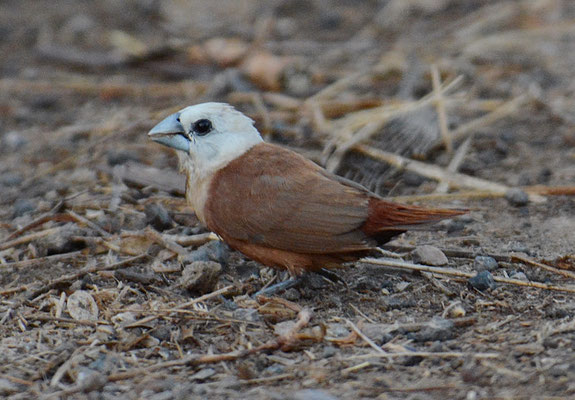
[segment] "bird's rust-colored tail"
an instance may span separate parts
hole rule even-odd
[[[386,230],[405,230],[418,225],[430,224],[445,219],[450,218],[467,213],[467,210],[434,209],[395,203],[376,198],[371,198],[369,202],[369,213],[368,218],[361,230],[369,236],[375,235]]]

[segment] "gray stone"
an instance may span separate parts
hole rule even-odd
[[[158,204],[148,204],[145,208],[146,219],[147,223],[156,229],[162,231],[173,227],[174,223],[171,218],[168,212],[162,205]]]
[[[453,338],[455,334],[454,331],[454,325],[453,321],[449,320],[439,317],[434,317],[424,328],[412,335],[415,342],[443,341],[448,340]]]
[[[434,266],[442,266],[448,264],[448,260],[444,253],[438,248],[433,246],[427,245],[419,246],[412,252],[412,258],[415,263],[417,263]]]
[[[234,311],[233,310],[232,316],[234,319],[246,321],[251,322],[257,322],[261,320],[261,319],[260,315],[256,309],[248,308],[239,308]]]
[[[525,206],[529,203],[529,199],[527,193],[520,189],[516,188],[512,188],[507,191],[505,195],[506,200],[512,205],[516,207],[520,207]]]
[[[22,216],[28,213],[34,212],[36,208],[36,205],[31,200],[27,199],[19,199],[14,203],[13,208],[13,216],[14,218]]]
[[[474,260],[473,266],[475,270],[479,272],[482,271],[490,271],[490,272],[494,271],[498,268],[498,264],[496,260],[492,257],[488,256],[477,256]]]
[[[516,271],[509,276],[511,277],[509,278],[523,281],[527,281],[529,280],[525,273],[524,273],[520,271]]]
[[[180,286],[191,292],[208,293],[214,290],[222,270],[221,264],[211,261],[194,261],[186,266],[183,271],[179,283]]]
[[[300,390],[288,396],[288,399],[293,400],[337,400],[339,399],[322,390],[314,389],[303,389],[305,390]]]
[[[481,271],[476,275],[468,280],[468,283],[474,288],[478,290],[483,291],[488,289],[492,289],[496,288],[496,283],[492,275],[489,271]]]

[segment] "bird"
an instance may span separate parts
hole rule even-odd
[[[192,207],[201,223],[217,235],[232,248],[266,266],[288,271],[294,279],[304,273],[336,268],[370,254],[380,246],[406,230],[463,214],[464,210],[425,208],[388,201],[355,182],[329,172],[317,164],[292,150],[264,141],[251,119],[228,104],[209,102],[189,106],[165,118],[149,131],[148,135],[153,141],[177,150],[180,170],[186,177],[186,200]]]

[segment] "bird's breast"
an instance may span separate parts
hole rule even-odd
[[[206,221],[205,210],[208,199],[210,184],[214,175],[207,176],[200,178],[194,176],[188,175],[186,181],[186,200],[193,208],[196,215],[203,225],[207,225]]]

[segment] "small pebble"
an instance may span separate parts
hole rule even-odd
[[[221,264],[211,261],[195,261],[185,266],[183,271],[179,283],[180,286],[191,292],[197,292],[202,294],[210,292],[214,290],[222,270]]]
[[[447,315],[450,318],[460,318],[465,316],[466,315],[466,311],[465,310],[461,304],[457,304],[450,308],[449,309]]]
[[[31,200],[27,199],[17,199],[13,206],[13,218],[19,217],[25,215],[25,214],[34,212],[36,208],[36,206]]]
[[[168,212],[162,205],[158,204],[149,204],[145,206],[146,222],[157,230],[162,231],[173,227],[174,223],[171,218]]]
[[[288,399],[293,400],[337,400],[339,399],[326,392],[322,390],[316,389],[303,389],[305,390],[300,390],[288,396]]]
[[[7,379],[0,378],[0,395],[4,396],[8,396],[15,393],[20,392],[20,388],[14,383]]]
[[[472,287],[478,290],[483,291],[488,289],[492,289],[496,288],[496,283],[491,273],[485,270],[485,271],[478,272],[475,276],[469,279],[468,282]]]
[[[412,298],[405,298],[388,296],[388,297],[382,299],[384,304],[387,306],[387,309],[403,309],[408,308],[415,307],[416,303],[414,299]]]
[[[91,321],[95,321],[98,319],[99,311],[96,301],[88,291],[81,290],[77,290],[68,297],[67,302],[67,311],[74,320]]]
[[[234,319],[251,322],[256,322],[261,321],[261,319],[260,315],[256,309],[248,308],[239,308],[234,311],[233,310],[232,316]]]
[[[211,241],[201,246],[197,249],[193,251],[186,255],[184,260],[185,262],[204,261],[212,261],[217,262],[225,266],[229,257],[229,249],[225,243],[216,239],[215,241]],[[258,271],[259,271],[259,267],[255,267]]]
[[[161,341],[167,341],[170,339],[171,335],[171,329],[166,326],[161,326],[159,327],[151,330],[150,335]]]
[[[211,377],[216,374],[215,370],[211,368],[204,368],[199,371],[187,379],[198,381],[202,381],[207,379]]]
[[[455,336],[454,327],[453,321],[449,320],[439,317],[434,317],[425,327],[418,332],[413,334],[409,334],[408,337],[413,339],[416,342],[443,341],[451,339]]]
[[[512,273],[510,276],[511,279],[514,279],[523,281],[527,281],[529,280],[526,275],[526,274],[520,271],[519,271]]]
[[[326,346],[324,349],[321,357],[322,359],[332,357],[338,353],[338,351],[335,347],[331,346]]]
[[[448,221],[445,225],[447,233],[451,233],[458,232],[462,231],[465,227],[465,225],[462,221],[454,220],[450,220],[452,221]]]
[[[441,250],[434,246],[426,245],[422,246],[418,246],[412,253],[412,260],[416,263],[425,264],[423,265],[439,266],[448,265],[448,260],[444,253]]]
[[[297,301],[301,299],[301,295],[299,291],[298,290],[294,288],[290,288],[284,292],[283,296],[286,300],[293,301]]]
[[[82,368],[78,374],[76,381],[77,384],[81,387],[83,392],[87,393],[98,390],[102,389],[107,382],[108,382],[106,376],[99,372],[88,368]]]
[[[521,207],[525,206],[529,203],[529,199],[527,193],[520,189],[516,188],[512,188],[507,191],[505,195],[506,200],[513,206],[517,207]]]
[[[8,187],[16,186],[23,182],[23,178],[21,175],[17,173],[8,172],[1,175],[0,176],[0,185]]]
[[[498,268],[498,264],[496,260],[492,257],[488,256],[476,256],[474,260],[473,266],[475,270],[479,272],[482,271],[490,271],[490,272],[494,271]]]
[[[27,140],[19,132],[12,131],[5,134],[2,138],[1,143],[3,150],[8,150],[6,151],[12,152],[18,150],[27,144]]]

